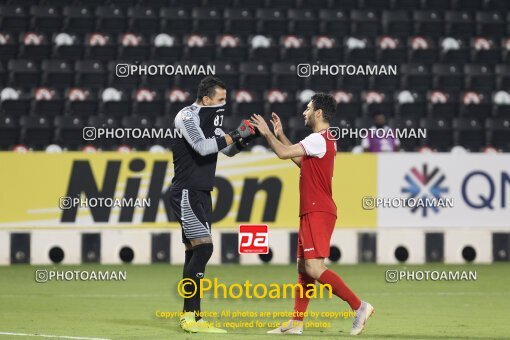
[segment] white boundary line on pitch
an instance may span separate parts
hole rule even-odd
[[[0,332],[0,335],[22,336],[35,337],[54,338],[65,339],[86,340],[110,340],[112,339],[100,338],[85,337],[65,336],[52,335],[38,334],[18,333],[10,332]]]

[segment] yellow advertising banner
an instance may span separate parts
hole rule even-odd
[[[37,152],[25,154],[0,151],[0,229],[62,228],[115,228],[138,227],[159,228],[178,227],[166,194],[170,186],[173,175],[172,153],[127,153],[108,152],[94,153],[71,152],[56,154]],[[280,160],[272,153],[243,153],[231,158],[220,154],[213,193],[213,227],[236,227],[242,223],[263,223],[273,227],[297,227],[299,223],[299,169],[293,162]],[[338,208],[337,227],[356,227],[371,228],[376,226],[376,210],[362,210],[361,200],[363,196],[375,196],[377,188],[377,159],[375,155],[366,154],[358,155],[338,153],[336,158],[333,188],[334,199]],[[135,203],[131,208],[114,204],[121,201]],[[79,205],[65,206],[68,199],[80,200]],[[108,207],[104,207],[105,199],[109,199]]]

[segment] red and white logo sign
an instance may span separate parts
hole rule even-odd
[[[239,254],[269,254],[269,248],[268,225],[240,225],[239,228],[238,244]]]

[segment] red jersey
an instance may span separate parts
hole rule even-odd
[[[337,215],[337,208],[332,196],[332,181],[334,169],[334,162],[337,148],[336,141],[332,138],[328,138],[329,134],[328,130],[324,130],[319,132],[311,134],[300,142],[299,142],[305,153],[301,160],[300,181],[300,216],[312,212],[321,211]]]

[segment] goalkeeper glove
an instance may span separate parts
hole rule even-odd
[[[246,138],[251,135],[255,135],[256,133],[255,129],[251,123],[247,120],[243,120],[237,129],[232,131],[228,133],[235,143],[236,142],[238,141],[242,138]]]

